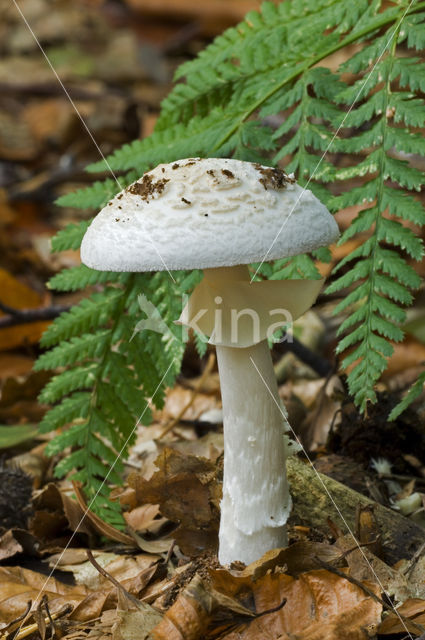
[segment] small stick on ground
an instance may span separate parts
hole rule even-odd
[[[91,550],[87,549],[86,552],[89,562],[95,567],[98,572],[108,580],[129,600],[140,609],[140,601],[123,587],[119,582],[100,565],[97,562],[92,554]]]
[[[53,319],[60,315],[61,313],[70,309],[70,305],[55,305],[47,307],[31,309],[16,309],[0,301],[0,311],[7,314],[6,316],[0,318],[0,329],[17,325]]]

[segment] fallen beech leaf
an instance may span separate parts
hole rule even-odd
[[[123,543],[132,547],[134,546],[134,541],[132,537],[117,529],[108,523],[104,522],[99,516],[89,509],[86,504],[80,488],[74,482],[73,484],[74,490],[78,503],[86,517],[90,522],[98,533],[107,537],[115,541]]]
[[[160,575],[163,565],[157,564],[161,557],[148,554],[139,554],[135,556],[122,556],[112,553],[100,551],[92,551],[93,555],[97,563],[106,570],[109,575],[122,585],[124,589],[134,595],[139,596],[154,576]],[[64,554],[55,554],[49,558],[49,566],[72,573],[77,584],[83,584],[93,590],[100,589],[110,590],[112,586],[108,578],[101,574],[87,558],[86,549],[71,550],[67,549]]]
[[[155,504],[146,504],[137,507],[123,515],[127,523],[134,531],[139,532],[149,530],[150,527],[159,513],[159,505]]]
[[[129,476],[128,483],[136,492],[136,501],[140,504],[159,504],[162,515],[175,522],[179,522],[181,526],[173,533],[173,537],[183,552],[188,555],[198,554],[206,548],[215,548],[217,541],[217,537],[219,518],[219,503],[221,496],[221,488],[217,478],[217,465],[206,459],[186,454],[167,448],[157,458],[155,462],[158,469],[150,479],[146,480],[142,474],[134,473]]]
[[[87,587],[81,585],[72,587],[64,584],[51,577],[47,578],[46,576],[30,570],[18,567],[0,567],[0,622],[10,622],[17,618],[26,608],[28,600],[32,600],[34,610],[44,593],[48,596],[49,610],[53,613],[66,604],[78,605],[88,593]]]
[[[419,557],[409,560],[404,559],[398,562],[393,568],[395,569],[403,575],[408,577],[409,598],[413,599],[416,598],[425,600],[425,555],[423,552]]]
[[[368,547],[354,548],[353,539],[351,535],[348,534],[337,539],[336,545],[341,551],[346,552],[351,550],[351,552],[346,554],[346,561],[350,569],[350,575],[360,581],[366,581],[374,583],[384,588],[386,593],[390,596],[395,596],[397,601],[404,601],[411,595],[409,591],[408,582],[405,576],[399,571],[391,567],[373,553]]]
[[[180,385],[177,385],[167,393],[165,404],[161,412],[161,419],[171,419],[177,417],[186,406],[187,409],[182,417],[187,420],[197,420],[201,414],[208,410],[217,408],[218,404],[217,398],[214,395],[198,392],[194,398],[192,404],[190,404],[194,393],[192,389],[185,388]]]
[[[84,512],[75,500],[72,499],[67,495],[60,491],[58,487],[53,483],[48,483],[38,494],[34,499],[34,515],[31,521],[30,527],[31,531],[34,535],[45,543],[60,536],[65,534],[68,528],[72,531],[94,535],[94,528],[88,520],[83,518]]]
[[[342,557],[342,553],[337,547],[324,543],[305,541],[301,541],[295,543],[284,549],[275,549],[268,552],[259,559],[240,571],[232,570],[228,571],[234,576],[239,577],[249,577],[254,581],[266,574],[270,570],[279,567],[285,568],[285,573],[295,576],[306,571],[316,569],[318,565],[318,559],[328,562],[334,562]]]
[[[204,636],[207,629],[212,618],[212,614],[216,604],[212,592],[206,588],[199,576],[195,576],[186,588],[181,592],[176,601],[166,613],[161,622],[152,630],[151,634],[154,640],[196,640]]]
[[[14,528],[4,533],[0,538],[0,561],[10,558],[19,553],[24,553],[30,556],[36,556],[38,550],[39,544],[36,538],[29,532],[23,529]]]
[[[253,596],[257,614],[276,608],[286,599],[286,604],[277,610],[257,618],[222,637],[228,640],[273,640],[362,640],[366,637],[373,637],[381,618],[382,607],[378,602],[366,595],[364,591],[343,578],[325,570],[312,571],[302,574],[296,579],[285,574],[268,574],[253,583],[246,577],[236,578],[223,569],[212,572],[213,587],[234,597],[238,595],[248,598]],[[367,585],[371,589],[377,591],[373,585]]]
[[[112,632],[113,640],[147,640],[150,636],[151,631],[162,619],[162,615],[146,603],[140,603],[140,610],[134,611],[117,611],[117,620],[113,627]]]
[[[425,600],[419,599],[410,599],[397,608],[398,613],[404,617],[403,624],[399,617],[394,612],[390,612],[378,628],[378,633],[384,635],[389,634],[406,633],[406,626],[408,631],[417,634],[419,628],[409,623],[409,617],[416,624],[420,624],[425,626]]]
[[[9,378],[9,377],[14,378],[21,376],[28,376],[31,372],[33,368],[34,362],[33,358],[14,353],[5,352],[0,354],[0,379],[3,380]]]
[[[148,553],[161,553],[168,552],[174,540],[170,539],[146,540],[135,532],[132,532],[132,537],[137,544],[140,549]]]

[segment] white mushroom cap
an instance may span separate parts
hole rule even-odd
[[[170,164],[159,165],[113,198],[94,219],[84,237],[81,248],[82,261],[88,266],[99,270],[128,271],[174,270],[231,266],[297,255],[334,242],[339,234],[336,222],[323,204],[308,190],[304,190],[281,170],[233,159],[209,158],[205,159],[189,158]]]

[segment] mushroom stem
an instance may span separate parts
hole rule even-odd
[[[283,413],[268,342],[264,340],[252,346],[243,348],[216,345],[223,406],[224,444],[224,472],[219,541],[219,560],[222,565],[238,560],[247,564],[256,560],[267,551],[287,544],[286,523],[291,507],[291,502],[286,474],[287,442]],[[247,269],[239,267],[215,270],[205,270],[205,276],[211,282],[218,275],[217,281],[224,277],[247,279]]]

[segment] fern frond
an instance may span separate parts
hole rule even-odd
[[[345,334],[338,344],[338,353],[351,349],[342,362],[343,367],[352,367],[348,375],[348,386],[357,404],[364,410],[368,402],[376,402],[374,386],[393,351],[392,342],[402,341],[403,333],[398,325],[405,320],[404,306],[411,304],[413,299],[411,292],[419,286],[420,278],[406,261],[404,253],[419,261],[423,254],[422,240],[399,221],[388,217],[387,211],[402,220],[412,220],[422,225],[424,221],[424,212],[419,202],[405,191],[418,191],[423,183],[423,174],[405,160],[394,156],[395,152],[425,155],[425,145],[422,138],[409,128],[415,122],[421,122],[418,112],[419,103],[413,92],[422,86],[420,77],[413,78],[412,59],[398,58],[396,43],[402,28],[401,18],[393,30],[376,39],[343,65],[345,70],[362,74],[353,84],[339,93],[338,99],[348,104],[354,99],[366,101],[347,115],[343,126],[360,127],[366,130],[359,134],[341,138],[337,145],[339,151],[352,155],[360,152],[360,162],[336,171],[336,178],[342,181],[372,174],[372,179],[332,199],[332,208],[370,203],[374,205],[362,209],[341,238],[343,243],[356,234],[368,232],[369,236],[364,245],[354,250],[336,267],[337,272],[352,266],[328,287],[328,291],[340,291],[346,289],[348,293],[335,309],[336,313],[349,313],[340,327],[339,334]],[[414,109],[412,117],[407,105],[411,99]],[[396,124],[402,120],[408,128],[401,128]],[[401,90],[408,86],[410,94]]]
[[[87,417],[89,410],[92,395],[88,392],[75,392],[70,396],[63,399],[61,403],[49,410],[43,418],[39,426],[40,432],[45,433],[56,430],[77,419],[83,419]]]
[[[388,419],[391,421],[396,420],[399,415],[417,398],[420,396],[424,389],[425,381],[425,371],[421,373],[417,380],[404,397],[393,409],[390,414]]]
[[[48,287],[60,291],[75,291],[78,289],[82,289],[90,285],[103,284],[108,282],[125,284],[129,277],[127,273],[106,272],[98,271],[89,268],[84,265],[80,265],[63,271],[52,277],[48,283]]]
[[[172,322],[180,315],[182,300],[180,288],[174,284],[167,273],[154,274],[125,274],[125,278],[84,300],[53,322],[43,340],[44,344],[60,344],[38,358],[36,370],[68,366],[69,368],[51,379],[39,397],[42,402],[52,404],[59,402],[44,417],[41,427],[44,432],[67,424],[67,429],[49,443],[48,452],[53,455],[70,447],[72,451],[55,469],[59,476],[76,469],[75,477],[83,482],[88,499],[94,499],[93,508],[109,520],[117,523],[117,511],[107,502],[108,484],[117,481],[122,462],[116,460],[118,455],[125,457],[135,437],[138,423],[147,424],[151,418],[149,401],[160,407],[163,401],[165,386],[171,384],[178,373],[184,345],[172,334],[178,330]],[[152,332],[133,333],[141,312],[136,300],[140,293],[147,293],[162,315],[164,322],[170,325],[170,334],[166,336]],[[99,499],[95,496],[111,465],[116,462],[115,471],[108,476],[107,487],[102,487]],[[188,278],[182,273],[176,275],[176,282],[185,281],[188,287],[198,274]]]
[[[79,248],[83,237],[90,223],[90,220],[85,220],[75,224],[74,223],[70,224],[64,229],[60,231],[52,238],[51,245],[52,252],[58,252],[72,249],[75,250]]]
[[[68,366],[75,363],[84,361],[88,358],[96,359],[104,350],[106,341],[110,338],[110,332],[107,328],[93,333],[87,333],[81,336],[74,336],[68,341],[63,341],[53,349],[39,357],[34,367],[36,371],[52,369],[55,367],[57,362],[61,362],[61,366]]]
[[[103,181],[96,181],[88,187],[63,195],[56,200],[56,205],[84,209],[94,208],[92,209],[98,209],[104,206],[120,189],[120,183],[117,184],[116,180],[109,178]],[[122,188],[126,186],[123,181]]]
[[[112,287],[105,287],[104,291],[94,293],[90,297],[83,300],[68,311],[63,313],[52,322],[41,338],[41,346],[45,347],[49,347],[60,342],[93,330],[105,325],[114,316],[122,296],[122,292],[120,288]]]

